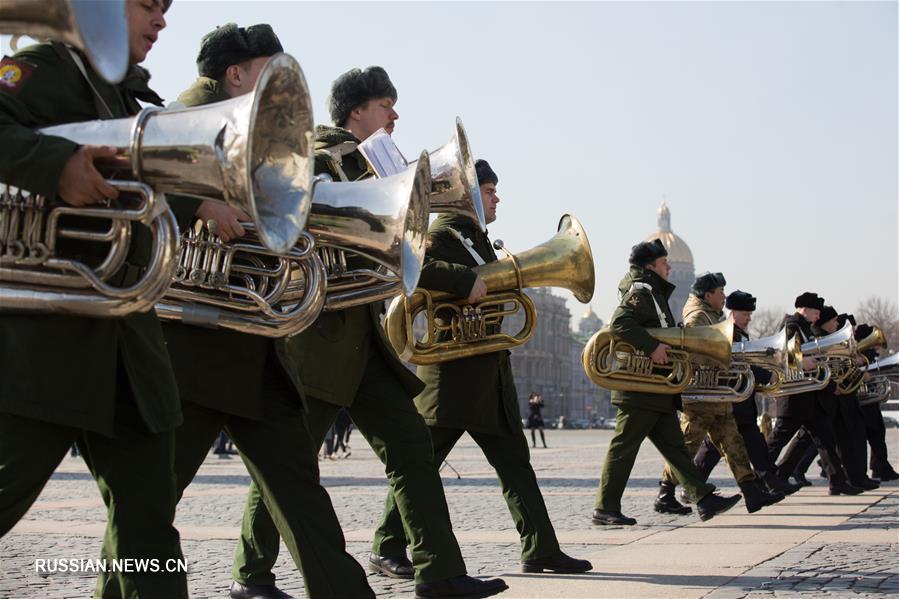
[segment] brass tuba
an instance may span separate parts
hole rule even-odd
[[[120,82],[127,72],[129,60],[129,42],[125,0],[3,0],[0,4],[0,33],[24,35],[39,39],[48,38],[69,44],[83,51],[100,76],[112,83]]]
[[[850,376],[855,368],[856,343],[852,325],[847,321],[842,328],[830,334],[820,337],[815,337],[801,345],[802,355],[814,358],[817,363],[827,365],[831,373],[831,381],[839,384]]]
[[[176,268],[177,228],[162,196],[166,192],[228,202],[254,216],[261,244],[281,253],[293,247],[305,223],[309,205],[312,167],[310,100],[301,69],[292,57],[280,53],[265,63],[253,94],[207,106],[166,111],[146,109],[133,118],[69,124],[40,129],[41,134],[62,136],[82,144],[109,145],[119,148],[116,157],[96,163],[103,174],[114,178],[109,182],[124,192],[121,200],[107,206],[78,208],[49,202],[44,198],[10,187],[0,187],[0,307],[99,316],[116,316],[151,308],[161,297]],[[121,287],[111,281],[128,254],[131,237],[130,226],[135,220],[149,226],[154,237],[150,267],[143,272],[143,280]],[[89,263],[57,253],[60,239],[106,243],[107,255]],[[107,224],[106,231],[87,230],[68,221],[78,216]]]
[[[311,215],[308,222],[308,229],[315,239],[317,250],[327,272],[327,293],[325,309],[331,311],[380,301],[402,293],[411,294],[416,287],[423,263],[427,238],[429,195],[431,187],[430,165],[426,152],[422,154],[415,167],[389,177],[351,182],[318,181],[315,185]]]
[[[654,364],[650,358],[626,342],[616,337],[608,326],[595,333],[585,346],[582,356],[583,367],[589,379],[597,385],[610,390],[665,394],[678,394],[684,392],[693,380],[695,369],[700,366],[726,369],[731,362],[733,329],[733,323],[725,321],[716,325],[686,328],[678,327],[651,328],[646,331],[661,342],[672,347],[667,351],[669,363],[664,365]]]
[[[384,324],[388,340],[401,358],[416,364],[433,364],[512,348],[525,343],[534,333],[537,315],[533,302],[523,291],[528,287],[562,287],[571,290],[578,300],[585,304],[592,298],[595,282],[592,252],[584,230],[578,220],[569,214],[560,219],[557,234],[546,242],[515,256],[507,252],[507,257],[472,269],[485,283],[489,294],[474,305],[443,292],[418,289],[409,297],[396,297],[389,306]],[[524,314],[524,324],[518,333],[511,335],[498,331],[502,318],[521,310]],[[426,315],[427,331],[425,339],[415,340],[413,330],[415,317],[422,313]],[[438,339],[441,333],[448,333],[451,339],[443,341]]]

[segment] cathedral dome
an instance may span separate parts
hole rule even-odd
[[[664,201],[658,211],[658,230],[645,240],[650,241],[656,239],[660,239],[668,252],[668,261],[671,263],[687,263],[692,266],[694,261],[692,253],[689,247],[685,241],[677,235],[672,232],[670,222],[670,211]]]

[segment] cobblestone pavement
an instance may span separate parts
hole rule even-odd
[[[801,594],[830,596],[899,594],[899,537],[899,485],[893,492],[838,526],[842,532],[854,533],[853,542],[815,542],[816,536],[742,572],[710,583],[704,592],[714,597],[763,597]],[[80,458],[66,458],[22,523],[0,541],[0,599],[89,597],[93,586],[93,574],[52,574],[41,576],[35,573],[35,559],[73,558],[88,559],[98,555],[106,514],[94,483]],[[225,460],[209,456],[178,508],[176,523],[182,534],[182,546],[188,562],[191,597],[226,597],[230,578],[230,566],[249,478],[239,459]],[[532,459],[548,508],[565,551],[573,556],[590,556],[598,570],[602,570],[602,553],[621,544],[615,530],[593,527],[589,521],[603,458],[612,432],[608,431],[547,431],[548,449],[532,449]],[[455,530],[471,575],[493,575],[518,569],[518,538],[494,474],[474,443],[466,435],[450,456],[442,474]],[[366,562],[371,535],[382,509],[386,491],[382,467],[356,431],[351,438],[353,453],[348,459],[321,461],[322,481],[329,492],[348,540],[348,549],[362,564]],[[697,516],[674,517],[657,514],[651,509],[663,460],[648,442],[640,451],[623,503],[623,512],[638,519],[638,527],[626,530],[630,534],[656,535],[698,522]],[[283,546],[275,571],[281,588],[303,597],[302,580]],[[380,597],[412,596],[412,583],[371,575],[368,580]],[[738,492],[723,464],[714,472],[711,480],[726,492]],[[888,440],[892,456],[899,456],[899,431],[890,428]],[[874,542],[856,541],[868,531],[879,534]],[[891,530],[891,540],[883,541],[884,530]],[[603,596],[601,584],[595,594],[577,596]],[[452,468],[462,474],[457,479]]]

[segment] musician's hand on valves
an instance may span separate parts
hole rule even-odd
[[[814,358],[808,357],[802,357],[802,369],[805,371],[811,371],[817,369],[817,363]]]
[[[478,275],[473,285],[466,301],[470,304],[474,303],[485,297],[487,294],[487,287],[484,281]]]
[[[196,212],[196,216],[206,222],[215,221],[216,225],[215,233],[226,243],[243,236],[246,230],[240,225],[241,221],[248,222],[252,219],[247,214],[240,210],[216,201],[206,200],[201,205]]]
[[[654,351],[650,355],[651,360],[656,364],[666,364],[669,362],[666,350],[671,347],[661,342]]]
[[[114,199],[118,197],[118,190],[107,182],[94,165],[94,159],[99,158],[111,158],[115,156],[116,152],[115,148],[104,146],[93,146],[87,145],[81,147],[69,157],[61,173],[58,185],[58,195],[63,201],[72,206],[79,207],[100,203],[108,199]]]

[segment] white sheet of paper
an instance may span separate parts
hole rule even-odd
[[[408,163],[394,142],[392,138],[384,129],[380,129],[359,144],[358,148],[372,167],[378,177],[392,176],[401,172],[407,168]]]

